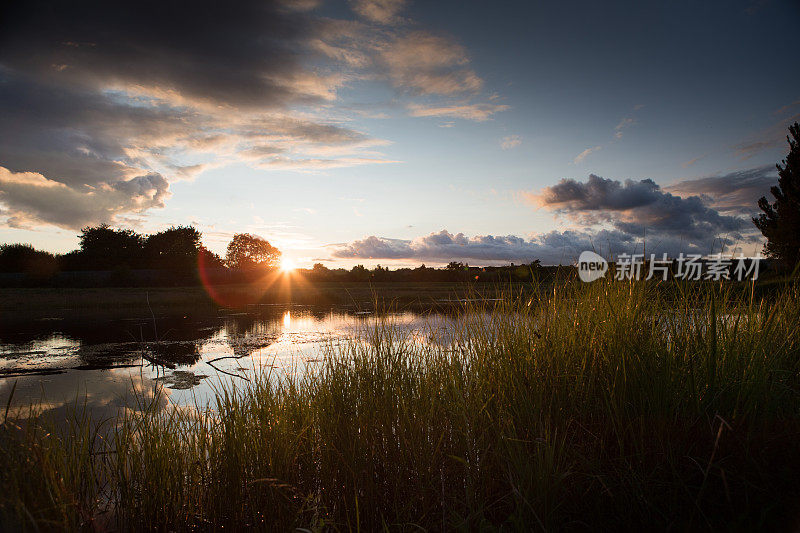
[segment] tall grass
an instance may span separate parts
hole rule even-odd
[[[0,437],[0,519],[5,527],[153,529],[177,530],[256,527],[273,530],[419,530],[640,528],[671,529],[793,528],[798,517],[800,462],[800,293],[792,285],[764,300],[721,286],[598,283],[551,285],[521,299],[512,294],[489,310],[470,308],[444,332],[433,319],[423,341],[379,316],[364,338],[328,348],[324,360],[312,372],[278,377],[265,370],[243,385],[221,385],[213,409],[160,409],[155,401],[102,426],[77,416],[66,427],[42,419],[25,424],[6,421]]]

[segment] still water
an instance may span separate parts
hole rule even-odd
[[[267,369],[276,374],[304,372],[320,361],[326,348],[363,339],[378,317],[370,313],[302,306],[268,306],[249,313],[228,313],[202,318],[183,316],[147,319],[75,321],[64,319],[34,320],[0,332],[0,406],[4,411],[9,402],[11,416],[24,417],[32,404],[57,417],[64,416],[77,405],[90,411],[94,417],[115,417],[121,408],[136,408],[137,402],[154,400],[165,405],[206,405],[220,383],[244,383],[257,369]],[[404,334],[423,342],[433,342],[437,331],[447,331],[450,318],[437,314],[407,311],[381,315]]]

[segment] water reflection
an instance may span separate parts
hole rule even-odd
[[[0,380],[0,395],[4,406],[8,404],[10,394],[13,389],[13,400],[10,405],[9,418],[25,418],[32,412],[51,414],[54,420],[62,420],[72,413],[87,409],[97,421],[107,420],[118,416],[122,410],[144,410],[145,406],[152,405],[157,409],[164,408],[170,401],[171,390],[163,387],[159,387],[156,381],[143,373],[133,372],[128,367],[86,371],[70,370],[48,375],[28,375],[11,379]]]
[[[34,403],[59,415],[74,406],[76,399],[101,417],[112,416],[138,396],[149,401],[157,400],[159,405],[205,403],[212,397],[214,388],[221,381],[247,379],[252,370],[269,366],[280,372],[301,371],[321,357],[323,344],[357,338],[375,318],[372,314],[310,307],[261,306],[246,313],[228,313],[210,317],[185,316],[93,322],[62,320],[42,320],[16,324],[5,321],[0,329],[0,405],[5,406],[16,383],[12,404],[15,416]],[[430,328],[431,318],[448,319],[438,315],[402,312],[390,314],[391,322],[422,342],[447,342],[435,339],[437,330],[447,331],[446,327]]]

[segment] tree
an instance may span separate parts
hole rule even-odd
[[[83,228],[80,237],[79,262],[83,268],[91,270],[107,270],[122,267],[134,268],[139,266],[142,262],[144,240],[142,236],[129,229],[113,229],[104,224],[99,226]]]
[[[226,259],[227,267],[248,270],[259,268],[268,268],[277,266],[280,260],[281,252],[266,240],[260,237],[245,233],[243,234],[235,234],[232,239],[227,248]]]
[[[190,271],[196,267],[198,253],[201,246],[200,242],[201,234],[196,228],[189,226],[174,226],[162,231],[148,236],[144,244],[145,255],[149,267],[159,269],[178,271]]]
[[[0,272],[24,273],[36,278],[47,278],[54,274],[57,269],[57,263],[55,257],[51,253],[34,249],[30,244],[5,244],[0,246]]]
[[[203,266],[203,268],[210,269],[222,269],[225,267],[225,263],[219,255],[201,245],[198,252],[199,257],[198,260],[198,264]]]
[[[354,281],[364,281],[369,279],[369,270],[364,267],[364,265],[354,265],[350,271],[350,279]]]
[[[770,188],[775,200],[771,205],[765,196],[758,201],[759,208],[764,212],[757,217],[753,218],[753,222],[767,239],[764,250],[766,256],[778,259],[792,269],[800,260],[800,125],[796,121],[789,129],[791,137],[787,136],[790,150],[786,158],[782,161],[783,165],[776,165],[779,174],[778,185]]]

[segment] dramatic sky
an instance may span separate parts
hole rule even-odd
[[[775,164],[787,154],[786,127],[800,117],[800,76],[795,57],[800,3],[776,0],[666,2],[390,0],[93,1],[30,0],[4,9],[0,17],[0,242],[26,242],[57,253],[75,248],[80,228],[105,222],[149,234],[173,225],[196,225],[209,248],[221,253],[234,232],[261,234],[304,267],[319,261],[329,266],[442,264],[454,259],[479,264],[530,261],[569,262],[584,248],[610,253],[641,251],[703,253],[740,249],[749,254],[761,247],[749,218],[776,179]]]

